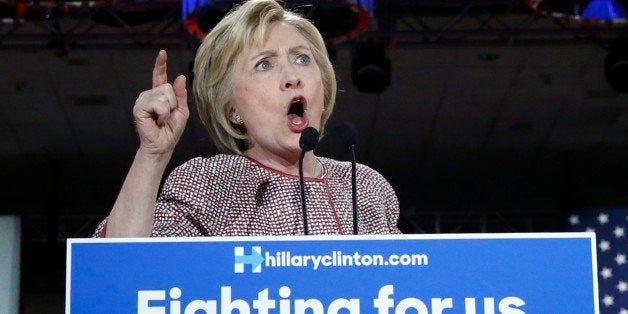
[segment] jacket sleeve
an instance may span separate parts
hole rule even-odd
[[[204,219],[204,213],[202,209],[206,201],[207,185],[209,180],[202,158],[195,158],[177,167],[171,172],[165,182],[156,203],[151,237],[189,237],[210,235],[211,221]],[[107,217],[97,227],[92,237],[106,237]]]
[[[395,191],[390,184],[381,174],[369,167],[364,165],[359,165],[358,170],[358,201],[363,204],[363,209],[360,214],[365,217],[361,220],[363,224],[370,225],[370,229],[378,233],[397,234],[401,233],[398,227],[398,221],[400,213],[399,204]]]

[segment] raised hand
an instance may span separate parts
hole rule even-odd
[[[155,62],[152,77],[152,89],[141,92],[136,101],[133,112],[140,141],[140,151],[153,156],[162,156],[170,154],[179,140],[184,129],[189,115],[187,100],[186,77],[181,75],[176,78],[172,85],[168,83],[167,72],[167,54],[164,50],[160,50]]]

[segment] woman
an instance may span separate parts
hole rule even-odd
[[[335,75],[320,34],[310,22],[300,16],[285,10],[273,0],[252,0],[231,11],[207,36],[198,50],[194,65],[195,77],[193,89],[199,114],[215,143],[224,154],[208,158],[195,158],[181,165],[170,174],[156,203],[160,180],[189,116],[184,76],[178,76],[170,86],[166,74],[167,54],[160,50],[153,72],[153,88],[140,94],[133,109],[141,144],[120,193],[108,218],[97,228],[95,236],[120,237],[167,236],[286,235],[303,234],[304,229],[299,195],[298,166],[301,149],[299,145],[300,133],[309,126],[322,131],[334,107],[336,88]],[[311,234],[352,234],[351,179],[350,164],[315,156],[312,151],[305,155],[303,166],[306,183],[308,226]],[[360,233],[400,233],[396,226],[399,212],[397,199],[392,188],[382,176],[366,166],[358,165],[358,216]]]

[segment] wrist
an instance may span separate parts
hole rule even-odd
[[[143,164],[147,164],[153,166],[161,167],[165,168],[169,162],[172,155],[172,151],[163,152],[161,153],[157,153],[149,149],[140,146],[140,147],[136,153],[135,158],[137,161]]]

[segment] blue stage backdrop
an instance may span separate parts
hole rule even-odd
[[[548,234],[349,236],[197,238],[140,239],[113,240],[103,239],[68,239],[68,256],[66,313],[217,314],[289,314],[357,313],[398,314],[486,314],[555,313],[586,314],[597,313],[594,233]]]

